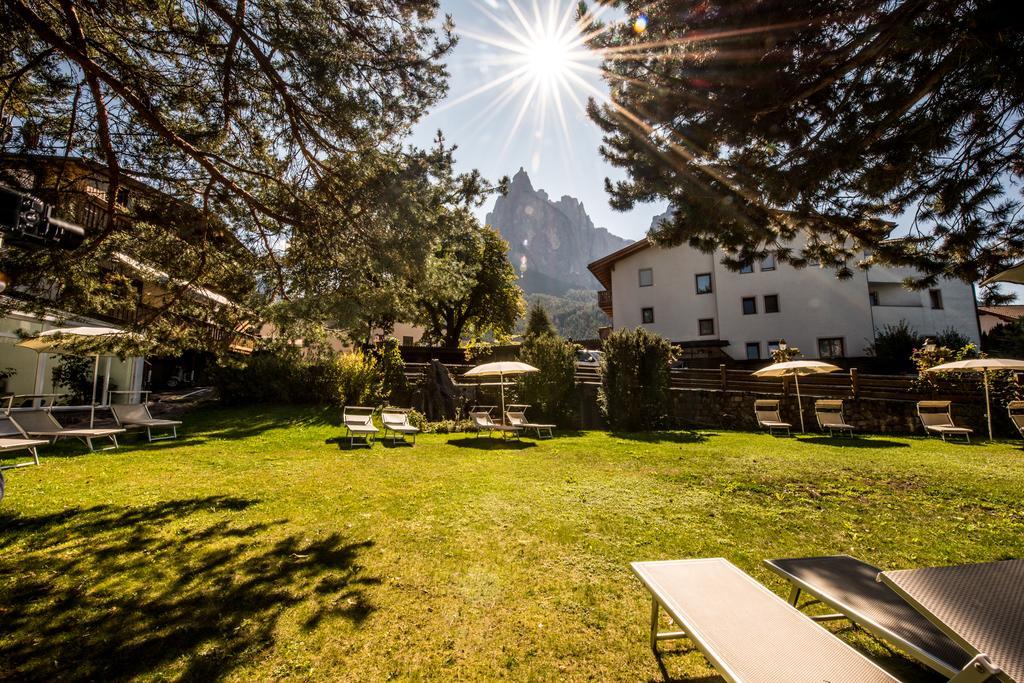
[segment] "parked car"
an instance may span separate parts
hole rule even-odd
[[[581,349],[576,351],[576,360],[575,364],[577,368],[584,369],[599,369],[601,360],[603,357],[603,352],[599,351]]]

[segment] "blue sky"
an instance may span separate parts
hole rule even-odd
[[[665,211],[666,203],[642,205],[627,214],[611,210],[604,190],[604,178],[623,179],[625,174],[606,163],[599,154],[600,132],[581,108],[589,96],[608,91],[598,75],[591,70],[598,64],[581,49],[572,49],[570,59],[577,63],[572,77],[552,76],[544,64],[567,58],[559,50],[557,36],[572,35],[571,21],[561,21],[575,6],[565,0],[542,0],[537,17],[531,0],[519,0],[515,7],[505,0],[442,0],[441,11],[452,15],[461,41],[447,61],[450,76],[448,97],[417,125],[411,141],[418,146],[428,146],[438,129],[443,130],[449,143],[458,144],[457,161],[459,170],[477,169],[492,182],[525,167],[535,188],[545,189],[554,200],[566,194],[581,200],[595,224],[623,237],[636,240],[644,235],[653,217]],[[530,26],[565,27],[545,35],[530,36],[516,15],[516,8]],[[481,218],[494,205],[492,197],[479,212]],[[557,92],[562,105],[560,113],[553,93]],[[555,43],[555,51],[548,54],[549,42]],[[515,35],[502,27],[502,22],[514,31]],[[517,69],[521,73],[515,78],[509,78]],[[521,54],[515,50],[526,42]]]

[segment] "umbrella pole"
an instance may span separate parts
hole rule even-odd
[[[986,368],[983,372],[984,378],[984,385],[986,404],[986,412],[989,440],[989,442],[993,440],[992,422],[990,400],[989,381],[988,370]]]
[[[501,424],[504,425],[505,423],[505,400],[504,387],[503,374],[499,374],[499,380],[501,395]]]
[[[98,353],[95,357],[94,366],[94,372],[92,390],[92,398],[90,408],[90,430],[94,427],[95,410],[96,400],[96,393],[98,380],[98,376],[100,355]]]
[[[802,410],[802,403],[799,386],[799,374],[794,372],[794,377],[795,381],[797,397],[798,401],[798,407],[801,431],[802,434],[805,433],[804,418]]]

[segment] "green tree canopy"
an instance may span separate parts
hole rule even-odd
[[[547,334],[557,335],[557,330],[550,319],[546,310],[540,301],[535,300],[530,307],[528,314],[524,337],[528,339],[542,335]]]
[[[618,4],[631,15],[647,13],[645,32],[622,23],[591,39],[605,53],[612,102],[588,107],[591,116],[604,130],[603,156],[628,174],[628,180],[606,183],[614,208],[625,210],[640,202],[669,199],[675,211],[651,233],[658,242],[726,250],[726,263],[734,267],[771,251],[797,266],[817,261],[848,277],[861,249],[871,248],[875,260],[918,267],[925,275],[916,284],[930,284],[941,274],[972,281],[1020,257],[1024,246],[1024,204],[1016,188],[1024,172],[1024,71],[1022,15],[1010,0],[715,0],[626,0]],[[874,219],[905,214],[914,219],[910,239],[884,242],[888,227]],[[799,235],[807,239],[790,249],[789,240]]]
[[[496,230],[479,224],[467,210],[453,214],[447,235],[434,244],[433,251],[427,258],[425,275],[416,292],[417,321],[425,326],[427,338],[450,347],[457,347],[466,332],[479,337],[489,333],[498,336],[510,334],[524,310],[522,293],[517,283],[518,277],[508,258],[508,245]]]

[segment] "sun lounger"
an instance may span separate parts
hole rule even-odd
[[[379,431],[372,420],[375,409],[370,407],[346,406],[343,410],[343,424],[346,428],[351,448],[356,439],[363,439],[368,447],[372,447],[376,435]]]
[[[110,408],[118,425],[127,429],[136,428],[145,428],[148,442],[177,438],[176,428],[183,423],[179,421],[153,418],[145,402],[135,404],[111,404]],[[151,434],[153,429],[166,429],[171,428],[171,434],[166,434],[155,437]]]
[[[27,450],[34,460],[27,462],[22,462],[10,465],[0,466],[0,470],[40,464],[37,448],[48,443],[46,440],[29,438],[19,425],[5,415],[0,415],[0,454]]]
[[[765,560],[766,566],[791,584],[790,603],[797,607],[802,593],[806,593],[839,613],[810,617],[817,621],[846,619],[878,638],[895,646],[910,656],[947,677],[955,676],[972,659],[969,655],[891,589],[876,579],[882,570],[855,558],[845,555],[834,556]]]
[[[952,436],[962,436],[970,443],[971,428],[959,427],[954,424],[951,413],[951,401],[919,401],[917,405],[918,414],[926,433],[932,433],[940,435],[943,441]]]
[[[118,448],[117,435],[125,432],[125,428],[65,428],[56,419],[49,410],[45,409],[13,410],[9,417],[30,437],[39,437],[54,442],[62,438],[74,438],[83,441],[88,447],[90,451],[103,450],[112,450]],[[112,445],[101,449],[96,449],[93,444],[93,439],[105,439],[110,439]]]
[[[518,440],[521,428],[517,426],[509,424],[503,424],[494,422],[490,415],[489,409],[485,410],[480,408],[469,411],[470,424],[467,431],[475,431],[479,436],[486,432],[489,438],[496,432],[500,433],[503,439],[507,438],[507,434],[513,434]]]
[[[848,683],[893,683],[897,680],[854,649],[823,628],[723,558],[632,563],[632,569],[652,594],[650,646],[658,657],[658,642],[687,637],[707,658],[726,681],[750,683],[809,683],[813,682]],[[664,633],[658,631],[659,610],[663,608],[681,630]]]
[[[846,432],[853,436],[854,427],[846,423],[843,414],[843,400],[830,400],[824,399],[815,401],[815,414],[820,428],[823,432],[828,431],[830,436],[834,436],[835,432],[841,433]]]
[[[1024,401],[1010,401],[1007,406],[1009,417],[1012,422],[1023,438],[1024,436]]]
[[[754,408],[757,421],[759,426],[763,428],[767,428],[770,434],[773,434],[775,430],[784,430],[787,435],[790,435],[791,424],[781,420],[779,409],[779,400],[756,400]]]
[[[507,423],[512,426],[522,429],[532,429],[536,431],[537,439],[553,438],[553,429],[558,425],[530,422],[527,418],[525,412],[530,406],[528,405],[509,405],[506,410]]]
[[[384,431],[384,438],[387,438],[389,430],[392,435],[392,444],[395,444],[399,437],[404,441],[406,436],[411,435],[413,445],[415,444],[416,436],[421,430],[409,423],[409,416],[410,410],[399,408],[385,408],[381,410],[381,418]]]

